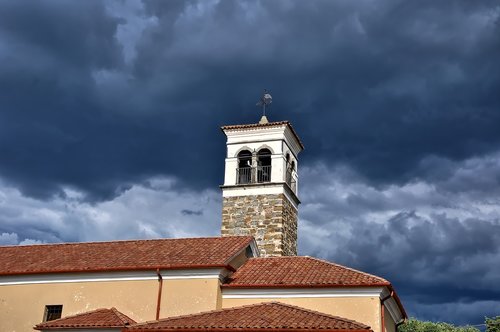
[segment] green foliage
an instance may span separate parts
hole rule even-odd
[[[407,322],[403,324],[398,327],[398,332],[480,332],[480,330],[474,327],[470,326],[456,326],[451,324],[440,322],[435,323],[427,321],[420,321],[411,317]],[[500,332],[500,330],[493,330],[490,332]]]
[[[500,332],[500,316],[495,316],[497,317],[490,318],[486,317],[485,321],[486,327],[486,332]]]

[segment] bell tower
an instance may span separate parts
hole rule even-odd
[[[298,206],[300,202],[298,198],[298,161],[297,157],[304,147],[289,121],[269,122],[264,115],[259,123],[242,125],[229,125],[221,128],[227,138],[227,153],[225,161],[225,178],[222,187],[223,203],[221,236],[240,235],[253,235],[258,245],[261,256],[292,256],[297,254],[297,232]]]

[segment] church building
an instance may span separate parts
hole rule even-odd
[[[231,331],[300,332],[312,331],[395,332],[408,316],[392,284],[386,279],[331,262],[308,256],[297,256],[297,240],[299,197],[298,155],[305,148],[289,121],[269,122],[264,115],[259,123],[221,127],[227,138],[224,182],[221,186],[223,202],[220,237],[71,243],[0,247],[0,332],[56,331],[77,332],[114,331],[180,331],[227,332]]]

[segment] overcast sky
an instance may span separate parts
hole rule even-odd
[[[271,121],[290,120],[307,148],[300,156],[299,254],[321,257],[385,277],[394,283],[411,317],[475,325],[500,312],[500,1],[438,1],[434,0],[226,1],[0,1],[0,244],[9,244],[219,235],[221,216],[221,194],[218,186],[223,182],[225,142],[220,125],[258,122],[260,110],[255,105],[263,88],[270,89],[274,99],[268,115]]]

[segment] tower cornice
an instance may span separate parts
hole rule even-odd
[[[250,124],[230,125],[222,126],[221,129],[227,136],[229,132],[234,131],[242,131],[257,130],[262,128],[279,127],[288,127],[302,150],[305,148],[302,142],[289,121],[277,121],[279,122],[259,123]]]

